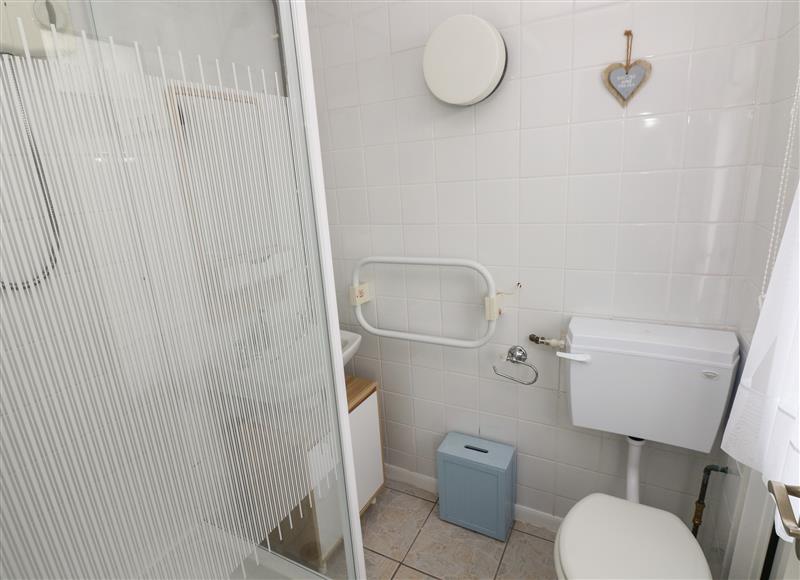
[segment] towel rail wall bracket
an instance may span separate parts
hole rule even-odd
[[[502,314],[502,294],[497,293],[493,277],[486,267],[475,261],[465,259],[447,258],[404,257],[373,256],[361,259],[354,267],[351,286],[349,290],[351,303],[357,321],[366,330],[372,334],[382,337],[420,342],[437,345],[461,348],[478,348],[488,343],[495,331],[498,317]],[[362,309],[362,305],[374,299],[375,295],[372,284],[368,282],[361,282],[361,269],[370,264],[421,265],[444,267],[456,267],[472,269],[482,275],[487,287],[487,294],[484,300],[484,316],[487,321],[487,326],[483,335],[476,339],[464,339],[377,328],[365,319]]]

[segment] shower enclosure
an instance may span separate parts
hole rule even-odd
[[[337,325],[304,10],[301,2],[158,2],[4,2],[0,34],[0,240],[0,577],[171,577],[264,578],[317,576],[364,576],[344,394]]]

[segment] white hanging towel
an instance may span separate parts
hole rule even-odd
[[[800,372],[798,332],[799,318],[800,286],[798,235],[799,224],[798,201],[800,194],[796,193],[745,365],[722,441],[722,449],[736,460],[761,473],[764,481],[773,480],[795,485],[800,484],[799,408]],[[792,541],[784,530],[776,513],[775,531],[786,541]],[[792,498],[794,513],[800,513],[800,500]]]

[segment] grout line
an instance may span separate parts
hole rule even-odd
[[[554,544],[554,540],[537,535],[512,526],[512,531],[516,531],[526,535],[529,536],[534,537],[541,540],[549,542]]]
[[[413,547],[419,536],[422,530],[427,523],[437,504],[434,504],[431,508],[428,514],[422,524],[418,529],[416,534],[414,538],[410,544],[401,561],[401,563],[404,562]]]
[[[513,526],[512,524],[512,529],[509,534],[508,539],[504,542],[503,551],[498,561],[498,563],[493,576],[496,579],[503,561],[511,536],[514,530]]]

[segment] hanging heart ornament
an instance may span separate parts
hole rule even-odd
[[[651,64],[645,60],[640,59],[633,62],[630,61],[632,45],[632,34],[631,30],[626,30],[627,43],[626,64],[618,63],[612,64],[605,68],[602,74],[603,81],[609,91],[624,108],[628,101],[633,97],[649,78],[652,68]]]

